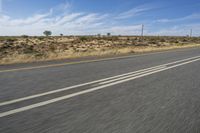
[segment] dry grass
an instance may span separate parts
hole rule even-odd
[[[100,49],[96,51],[84,52],[76,52],[70,51],[72,52],[66,51],[68,52],[53,53],[51,52],[44,56],[38,58],[33,55],[21,54],[15,54],[11,56],[4,58],[0,60],[0,64],[4,64],[21,63],[33,62],[44,61],[62,59],[77,58],[91,56],[99,56],[116,55],[125,54],[138,53],[142,53],[151,52],[168,50],[175,49],[187,48],[196,47],[200,47],[200,44],[190,44],[188,45],[184,45],[164,46],[158,47],[148,46],[144,46],[138,47],[132,46],[121,48],[104,49]]]
[[[22,63],[31,62],[62,59],[73,58],[78,58],[88,56],[99,56],[116,55],[134,53],[141,53],[148,52],[165,50],[181,48],[192,47],[200,46],[200,38],[196,37],[192,38],[184,37],[144,37],[142,41],[141,38],[136,36],[126,37],[125,36],[121,37],[113,36],[115,37],[80,37],[76,36],[76,37],[70,36],[72,37],[0,37],[0,64]]]

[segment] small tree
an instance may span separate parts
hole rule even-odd
[[[80,39],[82,41],[87,41],[88,39],[89,38],[85,36],[81,36]]]
[[[107,33],[107,36],[110,37],[111,35],[111,33]]]
[[[28,38],[30,36],[26,35],[23,35],[20,37],[24,38]]]
[[[53,35],[52,34],[52,32],[50,31],[44,31],[43,34],[48,37],[49,36]]]
[[[97,34],[97,38],[98,36],[100,39],[101,35],[102,34]]]

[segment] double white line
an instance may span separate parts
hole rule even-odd
[[[53,94],[60,92],[62,92],[74,89],[75,88],[81,87],[88,86],[89,89],[88,89],[81,91],[76,92],[71,94],[59,97],[45,101],[33,104],[23,107],[0,113],[0,118],[14,114],[29,110],[43,106],[54,103],[60,101],[65,100],[70,98],[88,93],[95,91],[100,90],[104,88],[108,87],[122,83],[139,78],[146,76],[163,71],[170,69],[187,64],[200,60],[200,56],[194,56],[196,57],[188,58],[186,59],[173,62],[157,66],[132,72],[119,75],[103,79],[90,82],[73,86],[56,90],[43,93],[29,96],[21,98],[3,102],[0,103],[0,107],[5,106],[11,105],[17,103],[32,99]],[[97,86],[91,88],[92,84],[93,85]]]

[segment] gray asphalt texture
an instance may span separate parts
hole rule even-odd
[[[189,64],[151,75],[113,86],[58,102],[48,105],[23,112],[0,118],[0,133],[200,133],[200,60]],[[96,80],[130,72],[167,63],[200,55],[200,48],[191,48],[193,49],[177,50],[147,55],[135,56],[128,58],[113,60],[79,64],[37,69],[10,72],[0,73],[0,102],[28,96],[66,87]],[[64,92],[49,96],[35,99],[8,107],[0,107],[0,112],[21,106],[25,106],[30,104],[60,96],[65,95]],[[0,66],[0,70],[8,69],[16,67],[9,65],[8,67],[4,66]],[[20,68],[20,63],[17,67]],[[84,89],[80,87],[79,90]]]

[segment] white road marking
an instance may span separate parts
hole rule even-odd
[[[36,108],[50,104],[60,101],[64,100],[77,96],[81,95],[95,91],[100,90],[107,87],[115,85],[122,83],[139,78],[150,75],[156,73],[160,72],[174,68],[179,67],[177,66],[182,66],[190,63],[195,62],[200,60],[200,58],[196,59],[195,59],[185,62],[181,63],[165,68],[158,70],[157,70],[140,75],[126,79],[119,81],[104,85],[96,87],[82,91],[78,92],[68,95],[60,97],[45,101],[34,104],[20,108],[12,110],[6,112],[0,113],[0,118],[11,115],[22,112]]]
[[[160,67],[155,69],[147,70],[149,71],[144,71],[139,73],[133,74],[126,76],[125,76],[111,80],[106,81],[98,83],[100,84],[98,85],[102,85],[114,82],[115,81],[123,80],[124,79],[136,76],[149,72],[156,71],[154,70],[158,70],[168,67],[166,66],[162,66]]]
[[[81,84],[68,87],[64,88],[51,91],[38,94],[25,97],[16,99],[3,102],[0,103],[0,107],[3,106],[16,103],[23,101],[28,100],[35,98],[44,96],[60,92],[69,90],[80,87],[93,84],[106,81],[109,80],[110,80],[124,76],[131,75],[129,74],[134,74],[149,70],[162,67],[165,66],[166,66],[182,62],[190,60],[197,58],[200,58],[200,56],[197,56],[193,57],[181,60],[168,63],[162,65],[154,66],[156,67],[151,67],[149,68],[136,71],[123,74],[111,77],[98,80],[94,81]]]
[[[136,74],[150,70],[158,69],[159,68],[163,68],[163,66],[157,66],[155,67],[144,69],[137,71],[124,74],[116,76],[115,76],[108,78],[103,79],[90,82],[82,84],[77,85],[64,88],[60,89],[47,92],[39,94],[29,96],[17,99],[4,102],[0,103],[0,106],[3,106],[19,102],[32,99],[35,98],[48,95],[60,92],[69,90],[80,87],[96,83],[101,82],[112,79],[117,78],[128,75],[132,74]]]

